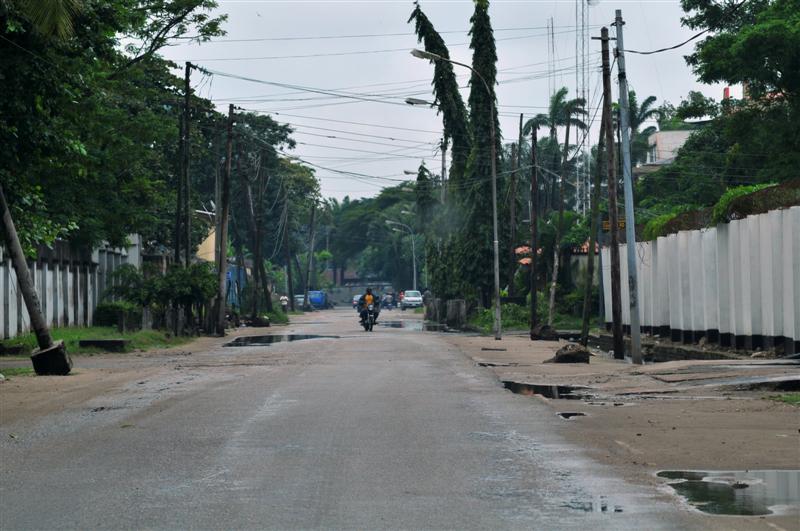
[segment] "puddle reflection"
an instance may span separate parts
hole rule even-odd
[[[800,511],[800,470],[750,470],[748,471],[665,471],[659,472],[657,476],[670,480],[669,485],[692,505],[702,511],[710,514],[751,516],[766,515],[788,509],[794,512]]]

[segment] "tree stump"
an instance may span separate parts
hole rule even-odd
[[[67,352],[63,341],[58,341],[48,348],[35,351],[31,356],[34,369],[37,375],[68,375],[72,367],[72,362]]]

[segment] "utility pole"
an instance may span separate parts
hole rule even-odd
[[[303,309],[305,310],[308,306],[308,291],[310,288],[310,281],[312,269],[314,248],[315,230],[315,224],[316,202],[312,202],[310,217],[310,238],[308,255],[307,257],[306,272],[304,284]]]
[[[290,310],[295,312],[295,304],[293,290],[290,243],[288,226],[289,228],[289,211],[288,188],[285,192],[284,221],[284,250],[286,265],[287,287],[287,294],[289,298]]]
[[[537,153],[537,127],[534,125],[531,132],[531,176],[529,210],[530,233],[531,249],[530,276],[530,294],[531,298],[530,307],[530,340],[540,339],[534,329],[538,326],[537,309],[536,271],[535,273],[537,250],[537,238],[538,194],[538,176]]]
[[[183,234],[182,228],[183,222],[183,209],[184,205],[183,194],[184,185],[183,172],[183,152],[184,146],[183,142],[184,138],[184,113],[179,116],[179,164],[177,179],[177,192],[176,213],[174,233],[174,263],[178,266],[181,262],[181,250]]]
[[[618,73],[620,96],[620,114],[621,144],[623,163],[623,173],[626,223],[626,239],[630,312],[631,342],[631,352],[633,364],[642,364],[640,329],[640,319],[638,307],[638,279],[632,182],[632,171],[629,132],[630,116],[628,86],[626,74],[624,51],[623,30],[624,23],[621,10],[616,10],[615,24],[617,37],[617,49]]]
[[[190,95],[191,91],[190,84],[190,73],[194,65],[187,61],[185,65],[184,96],[183,121],[182,149],[181,166],[181,178],[184,183],[184,209],[185,221],[184,225],[185,233],[185,266],[188,267],[191,263],[192,246],[191,241],[191,219],[192,215],[191,202],[191,182],[189,174],[190,148]]]
[[[517,144],[512,143],[511,148],[512,169],[511,176],[509,204],[510,230],[508,276],[508,293],[509,297],[514,297],[514,277],[516,262],[515,252],[516,232],[516,223],[517,183],[518,159],[517,155],[518,151]]]
[[[446,185],[447,181],[446,174],[446,163],[447,141],[447,137],[443,135],[441,146],[441,192],[441,203],[444,204],[446,200]]]
[[[605,114],[603,114],[601,120],[601,127],[597,153],[598,153],[598,163],[594,170],[594,182],[591,196],[590,231],[589,246],[587,250],[587,257],[588,261],[582,312],[582,319],[581,344],[585,347],[588,342],[588,338],[591,309],[591,297],[594,275],[594,270],[596,239],[599,221],[599,208],[602,170],[605,153],[605,137],[606,131]]]
[[[225,167],[221,189],[220,230],[219,237],[220,259],[218,265],[218,306],[217,333],[220,337],[225,335],[226,321],[227,270],[227,253],[228,219],[230,204],[230,180],[232,160],[232,148],[234,113],[234,105],[229,103],[229,111],[227,125],[226,158]]]
[[[611,117],[611,91],[608,29],[604,26],[601,31],[602,51],[603,85],[604,96],[602,121],[606,124],[607,166],[607,172],[610,232],[611,280],[612,320],[613,343],[614,357],[618,359],[624,359],[624,348],[621,317],[620,264],[618,236],[617,177],[617,169],[615,155],[613,127]]]

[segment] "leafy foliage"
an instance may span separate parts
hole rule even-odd
[[[760,184],[762,185],[741,186],[728,189],[714,206],[712,212],[712,221],[715,223],[724,223],[729,221],[729,210],[732,203],[739,198],[774,185],[770,184]]]

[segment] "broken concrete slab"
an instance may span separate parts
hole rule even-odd
[[[35,351],[31,356],[34,369],[37,375],[68,375],[72,367],[72,362],[67,352],[63,341],[58,341],[48,348]]]

